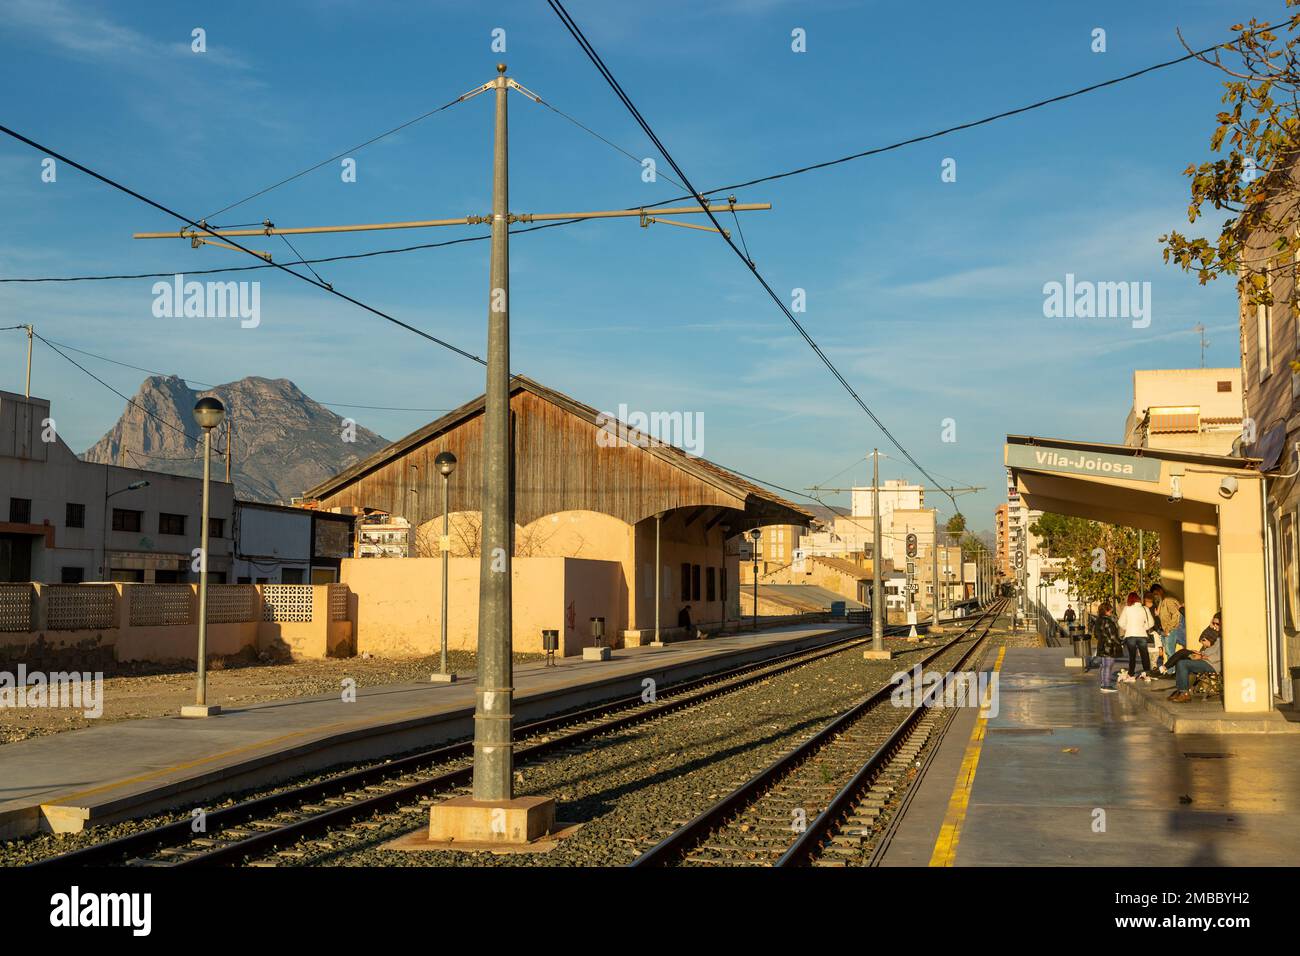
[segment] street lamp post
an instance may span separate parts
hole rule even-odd
[[[752,546],[751,552],[753,573],[753,627],[756,632],[758,625],[758,547],[761,536],[761,529],[755,528],[750,531]]]
[[[434,463],[443,479],[443,525],[440,545],[442,564],[440,662],[439,672],[432,675],[431,681],[445,683],[455,682],[456,675],[450,672],[448,666],[448,575],[450,543],[449,536],[449,480],[457,465],[457,458],[450,452],[442,452],[435,457]]]
[[[206,703],[206,632],[210,494],[210,470],[211,432],[223,421],[225,410],[221,402],[213,396],[206,396],[199,399],[194,408],[194,416],[204,433],[204,445],[200,553],[200,569],[196,703],[190,706],[182,706],[181,717],[209,717],[220,713],[220,706]]]

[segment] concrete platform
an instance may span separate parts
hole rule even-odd
[[[1293,719],[1296,715],[1275,709],[1257,714],[1224,714],[1222,700],[1210,700],[1195,695],[1192,701],[1175,703],[1168,700],[1168,695],[1176,688],[1173,677],[1148,683],[1134,682],[1119,685],[1120,693],[1143,709],[1149,716],[1174,733],[1240,734],[1245,733],[1300,733],[1300,721]]]
[[[1171,733],[1134,694],[1100,694],[1096,671],[1083,675],[1063,667],[1063,648],[1009,648],[1000,663],[998,715],[981,723],[975,710],[961,710],[946,733],[881,861],[884,866],[1049,866],[1291,866],[1300,854],[1300,738],[1288,733]]]
[[[454,684],[416,683],[358,689],[355,702],[344,702],[339,695],[282,700],[227,710],[204,720],[167,717],[117,722],[0,746],[0,839],[40,830],[73,831],[277,782],[348,761],[375,759],[418,748],[434,746],[471,735],[476,683],[464,673]],[[553,668],[540,663],[515,666],[515,719],[524,722],[583,705],[642,693],[645,677],[664,685],[795,650],[819,646],[846,635],[867,633],[863,628],[818,624],[786,627],[655,647],[620,649],[602,663],[562,657]]]

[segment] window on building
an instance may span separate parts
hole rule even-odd
[[[1297,529],[1294,513],[1283,515],[1280,531],[1283,571],[1283,586],[1286,594],[1285,605],[1287,617],[1287,625],[1292,631],[1300,629],[1300,570],[1297,566]]]
[[[178,571],[174,569],[157,569],[154,573],[154,582],[160,584],[169,584],[184,583],[184,572]]]
[[[691,590],[692,596],[692,600],[697,601],[701,600],[701,567],[698,565],[692,565],[692,586]]]
[[[1217,391],[1223,393],[1228,393],[1232,392],[1232,381],[1217,381]]]
[[[142,511],[114,508],[112,512],[112,531],[139,532],[141,528]]]
[[[209,529],[208,533],[210,538],[224,538],[224,519],[220,518],[209,518]]]
[[[66,584],[77,584],[84,582],[84,567],[75,567],[65,566],[61,568],[61,583]]]
[[[84,528],[85,516],[85,505],[77,503],[67,503],[65,510],[65,526],[68,528]]]
[[[161,513],[159,515],[158,534],[183,535],[185,532],[185,526],[186,516],[177,514]]]
[[[691,600],[691,565],[688,563],[681,563],[681,587],[680,592],[682,601],[687,601]]]
[[[706,569],[706,592],[705,599],[711,603],[716,600],[716,570],[713,566]]]
[[[31,521],[31,499],[11,497],[9,509],[9,521],[12,523],[29,524]]]
[[[1256,308],[1257,354],[1259,368],[1258,377],[1261,382],[1271,375],[1271,340],[1272,306],[1260,304]]]
[[[281,572],[282,584],[303,584],[303,569],[299,568],[283,568]]]
[[[110,580],[115,582],[144,583],[144,573],[143,569],[128,569],[116,568],[111,570],[110,575]]]
[[[241,576],[237,578],[237,584],[252,584],[252,578],[248,576]]]

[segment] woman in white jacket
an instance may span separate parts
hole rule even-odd
[[[1136,592],[1131,592],[1127,598],[1126,606],[1120,614],[1117,622],[1124,645],[1128,651],[1128,673],[1118,680],[1129,682],[1138,679],[1149,682],[1150,660],[1148,651],[1149,631],[1154,625],[1154,617],[1142,602]],[[1140,653],[1142,670],[1136,671],[1136,660]]]

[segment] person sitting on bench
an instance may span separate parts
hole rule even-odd
[[[1211,622],[1200,637],[1201,652],[1180,651],[1171,658],[1176,676],[1176,689],[1168,699],[1175,702],[1185,702],[1191,699],[1190,684],[1192,674],[1215,673],[1221,672],[1222,662],[1222,652],[1220,639],[1221,623],[1220,615],[1216,613]]]

